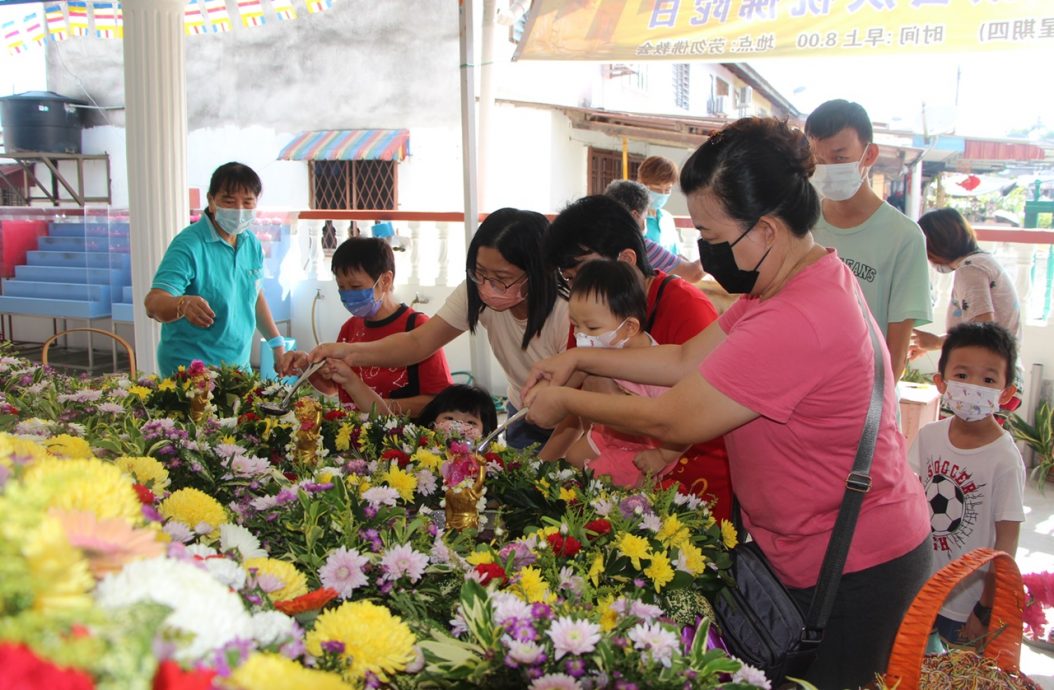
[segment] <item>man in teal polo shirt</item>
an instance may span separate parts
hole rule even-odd
[[[212,176],[207,196],[208,206],[200,220],[181,231],[172,242],[161,262],[145,300],[148,315],[163,324],[157,355],[161,376],[170,376],[181,366],[198,359],[209,365],[233,365],[249,369],[253,333],[258,329],[268,339],[267,346],[273,348],[276,361],[284,354],[284,342],[261,290],[263,255],[259,241],[248,229],[253,222],[257,200],[262,190],[260,178],[249,166],[233,162],[218,167]]]

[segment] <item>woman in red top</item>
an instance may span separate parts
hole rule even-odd
[[[412,330],[424,324],[428,317],[398,302],[394,295],[394,257],[391,247],[379,238],[356,237],[346,240],[334,253],[331,266],[342,303],[351,315],[341,328],[336,342],[373,342],[392,334]],[[331,360],[309,380],[316,389],[328,395],[337,394],[341,402],[367,411],[376,406],[378,412],[416,416],[440,391],[453,384],[444,354],[441,348],[419,363],[403,367],[351,367],[339,360]],[[288,352],[282,359],[281,370],[286,373],[298,372],[310,362],[307,352]]]

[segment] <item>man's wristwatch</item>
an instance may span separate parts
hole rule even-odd
[[[980,601],[978,601],[973,608],[972,612],[983,625],[987,626],[989,625],[992,611],[992,607],[982,605]]]

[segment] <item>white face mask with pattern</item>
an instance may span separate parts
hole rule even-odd
[[[974,422],[982,420],[996,412],[1000,406],[1000,400],[1003,390],[951,380],[946,382],[946,388],[941,402],[958,417],[965,422]]]

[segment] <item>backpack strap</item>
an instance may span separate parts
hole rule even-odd
[[[650,333],[654,324],[664,291],[669,283],[678,277],[672,274],[668,274],[661,282],[658,288],[654,304],[647,317],[644,330]]]
[[[391,393],[391,399],[399,399],[417,396],[420,392],[419,362],[406,367],[408,377],[408,381],[406,385]],[[408,332],[413,330],[417,321],[418,312],[411,310],[407,318],[404,331]]]

